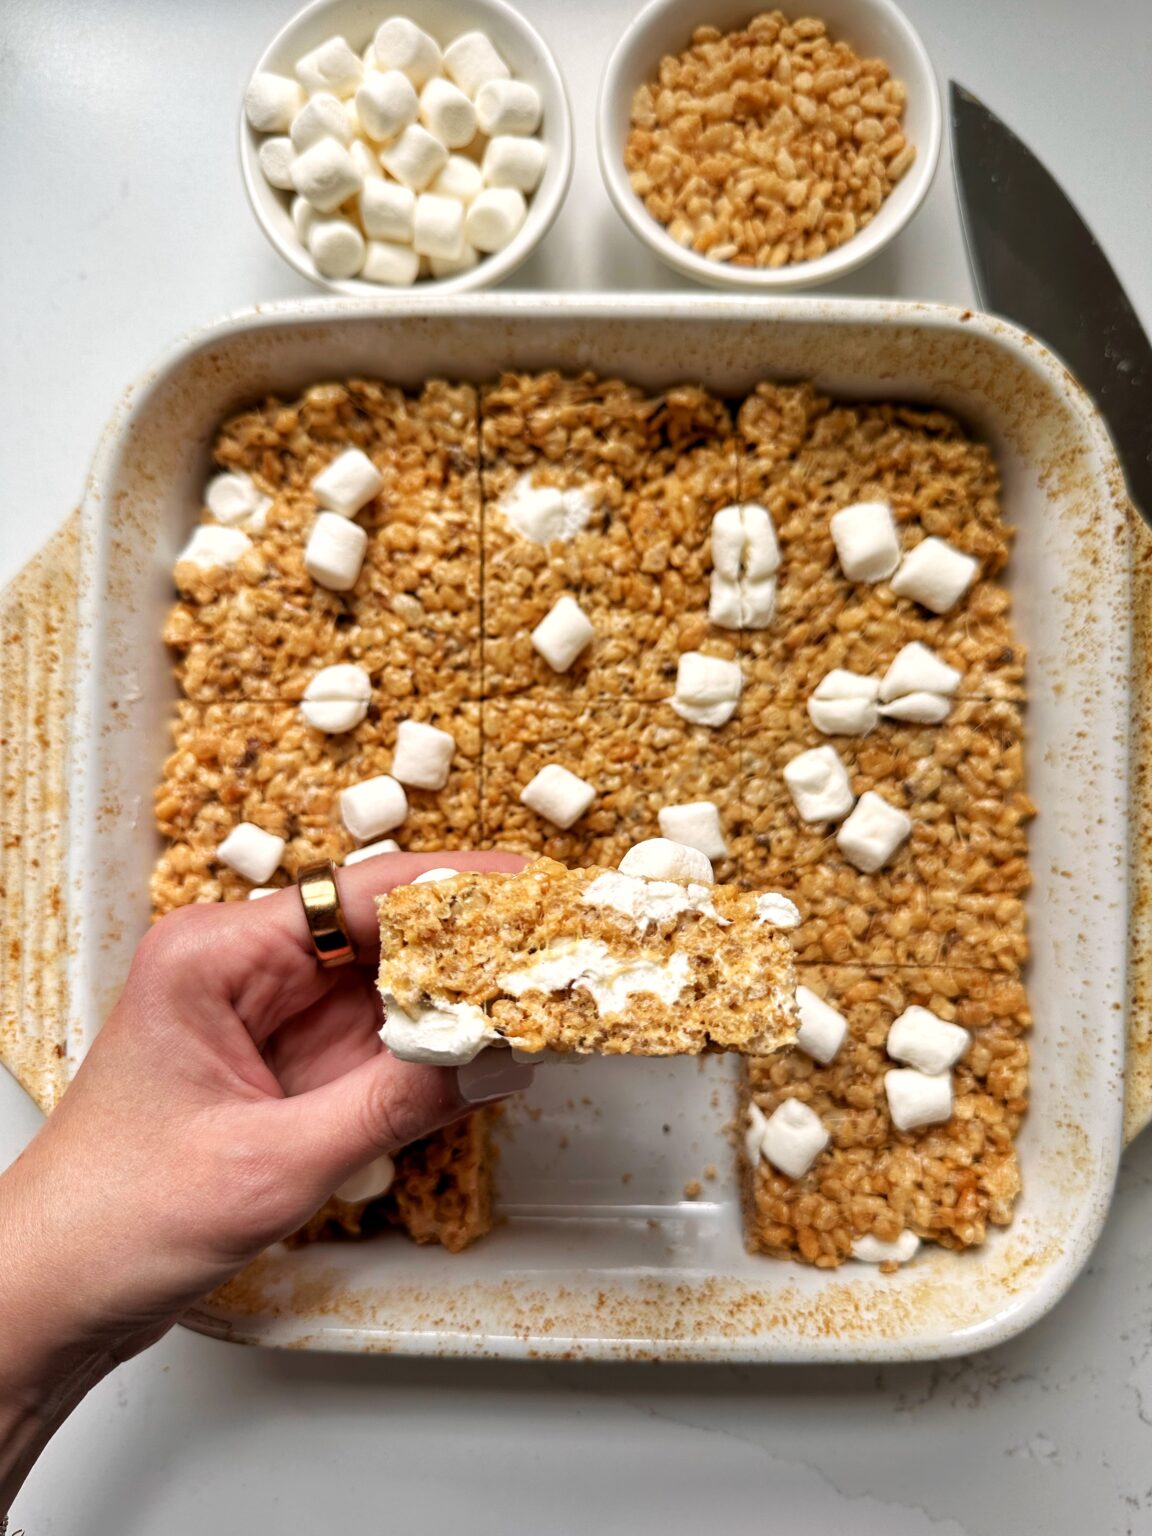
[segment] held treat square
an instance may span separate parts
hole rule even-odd
[[[399,887],[379,900],[381,955],[379,985],[388,1017],[381,1036],[393,1053],[412,1060],[462,1064],[488,1045],[502,1042],[520,1051],[651,1055],[696,1054],[706,1050],[773,1050],[795,1038],[794,974],[787,935],[761,917],[755,898],[729,887],[646,879],[597,868],[571,871],[544,858],[517,875],[465,873],[429,884]]]

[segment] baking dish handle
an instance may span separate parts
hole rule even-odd
[[[66,1083],[69,1021],[70,895],[67,877],[69,724],[72,716],[78,639],[82,535],[78,510],[0,595],[0,631],[4,650],[0,675],[0,947],[0,1061],[46,1113],[56,1101]]]

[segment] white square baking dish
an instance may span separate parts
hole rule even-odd
[[[729,1063],[610,1061],[539,1073],[530,1115],[512,1113],[498,1173],[500,1228],[486,1241],[457,1257],[397,1240],[272,1252],[189,1318],[190,1326],[234,1340],[278,1346],[459,1355],[724,1360],[900,1359],[966,1353],[1012,1336],[1056,1302],[1087,1258],[1108,1208],[1122,1135],[1127,871],[1128,526],[1112,449],[1088,400],[1057,362],[1029,338],[994,320],[932,305],[856,301],[500,296],[392,306],[318,301],[242,314],[190,337],[128,395],[102,442],[83,507],[85,553],[71,794],[73,931],[69,1055],[77,1059],[116,995],[147,913],[147,877],[157,849],[149,811],[173,688],[160,632],[174,555],[197,512],[213,432],[224,415],[269,391],[291,394],[314,380],[357,373],[413,384],[433,374],[483,380],[505,367],[591,369],[655,386],[690,378],[735,393],[766,377],[812,377],[832,393],[934,401],[955,410],[994,442],[1003,472],[1006,514],[1020,532],[1010,571],[1019,629],[1029,651],[1029,788],[1041,811],[1033,831],[1030,995],[1036,1020],[1032,1108],[1021,1139],[1024,1191],[1013,1226],[973,1254],[928,1251],[893,1277],[854,1264],[832,1274],[747,1255],[742,1247],[737,1186],[723,1129],[732,1109]],[[712,1161],[720,1170],[700,1201],[685,1200],[682,1187]]]

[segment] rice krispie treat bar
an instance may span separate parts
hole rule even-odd
[[[796,1025],[791,947],[778,922],[795,917],[776,897],[754,897],[728,885],[655,879],[610,869],[569,870],[555,861],[541,858],[518,875],[467,873],[397,888],[378,900],[382,949],[378,980],[387,1016],[382,1038],[403,1059],[462,1065],[490,1044],[507,1044],[520,1051],[646,1055],[698,1054],[704,1050],[770,1051],[794,1039]]]

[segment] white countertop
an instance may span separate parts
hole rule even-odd
[[[1152,1136],[1127,1153],[1112,1214],[1094,1260],[1069,1297],[1030,1333],[993,1353],[935,1366],[765,1369],[413,1362],[250,1352],[178,1331],[98,1389],[52,1445],[16,1505],[12,1526],[34,1536],[242,1536],[274,1529],[283,1536],[335,1531],[550,1533],[780,1529],[804,1536],[1098,1536],[1152,1530],[1152,1170]],[[230,309],[314,292],[267,247],[245,207],[234,151],[236,105],[251,62],[292,9],[291,0],[112,0],[82,7],[64,0],[8,0],[0,46],[0,140],[8,147],[5,231],[0,246],[0,581],[9,579],[78,501],[94,442],[120,391],[177,335]],[[1055,171],[1102,241],[1146,325],[1152,331],[1152,208],[1147,161],[1152,125],[1146,66],[1152,23],[1146,0],[903,0],[944,80],[953,75],[998,110]],[[594,161],[593,108],[600,69],[635,0],[519,0],[560,56],[574,104],[578,164],[567,206],[543,248],[512,281],[517,288],[681,288],[624,230],[602,190]],[[837,286],[838,292],[972,301],[946,156],[924,211],[886,254]],[[0,1072],[0,1163],[12,1157],[36,1121],[21,1094]]]

